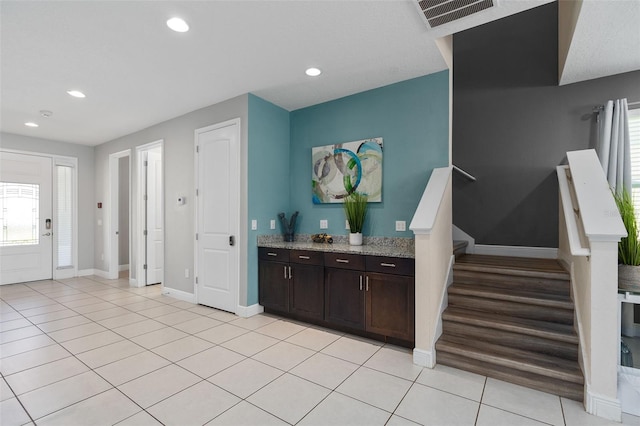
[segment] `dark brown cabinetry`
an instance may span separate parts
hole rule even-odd
[[[415,289],[414,280],[415,263],[413,259],[291,250],[284,253],[271,249],[259,248],[260,267],[259,298],[265,309],[291,315],[297,318],[313,320],[327,326],[358,332],[371,337],[383,339],[391,338],[406,342],[414,342]]]

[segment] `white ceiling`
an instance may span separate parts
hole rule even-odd
[[[435,42],[438,38],[547,3],[552,0],[498,0],[497,7],[434,30],[429,30],[412,0],[393,0],[201,1],[41,1],[1,0],[0,131],[88,145],[96,145],[200,108],[246,93],[251,92],[288,110],[293,110],[381,86],[447,69]],[[164,23],[170,16],[180,16],[189,23],[191,30],[183,34],[171,32]],[[324,73],[316,79],[305,76],[304,70],[310,66],[320,67]],[[88,97],[79,100],[66,95],[68,89],[82,90]],[[41,126],[33,130],[24,126],[25,121],[37,121]],[[39,110],[53,110],[52,118],[39,117]],[[608,67],[606,72],[616,73],[615,67]],[[584,38],[594,38],[589,32]]]

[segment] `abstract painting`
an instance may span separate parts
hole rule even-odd
[[[367,195],[369,202],[382,202],[382,174],[383,138],[372,138],[358,141],[348,142],[312,148],[312,196],[314,204],[335,203],[343,203],[345,198],[351,193],[356,192]]]

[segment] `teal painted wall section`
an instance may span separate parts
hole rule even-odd
[[[328,204],[316,205],[312,204],[311,179],[311,147],[378,137],[383,137],[383,203],[371,203],[364,231],[365,236],[412,237],[413,233],[408,228],[433,168],[447,166],[449,162],[448,131],[449,94],[448,83],[448,70],[413,79],[291,112],[291,145],[290,149],[291,173],[290,209],[300,211],[298,233],[320,233],[319,219],[329,219],[328,233],[336,235],[346,235],[344,214],[342,204]],[[395,220],[406,220],[407,232],[395,232]]]
[[[290,158],[289,145],[290,119],[289,112],[254,95],[249,94],[248,103],[248,209],[248,249],[247,302],[248,306],[258,303],[258,276],[257,235],[280,233],[280,226],[276,224],[276,230],[270,230],[270,219],[277,219],[277,213],[284,211],[289,217],[289,207],[290,179],[289,168]],[[258,230],[251,230],[251,219],[258,220]]]

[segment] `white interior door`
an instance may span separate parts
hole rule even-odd
[[[237,242],[240,210],[240,164],[239,160],[240,124],[239,119],[195,131],[196,133],[197,179],[197,272],[196,270],[198,303],[236,313],[239,282],[239,250]]]
[[[151,285],[163,282],[164,266],[163,215],[164,211],[163,204],[162,171],[162,158],[161,147],[150,150],[147,154],[147,171],[146,175],[147,189],[146,218],[147,226],[146,243],[147,251],[146,255],[147,275],[146,285]]]
[[[12,153],[0,152],[0,283],[5,284],[48,279],[52,279],[52,244],[53,240],[52,205],[52,158]]]

